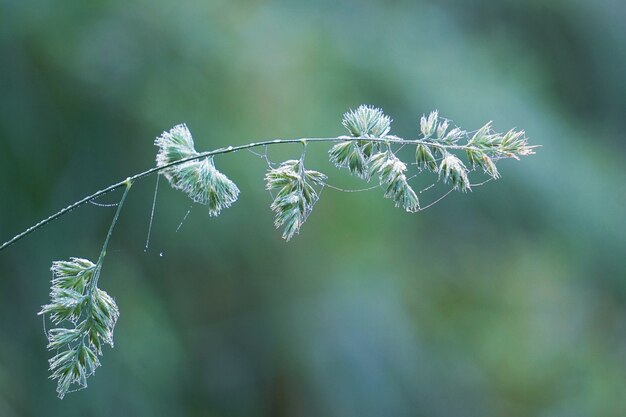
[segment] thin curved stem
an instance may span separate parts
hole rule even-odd
[[[114,217],[110,226],[98,259],[98,264],[102,264],[102,262],[106,254],[107,249],[109,241],[118,219],[123,205],[126,199],[128,193],[132,185],[132,180],[127,180],[124,184],[126,187],[122,196],[118,204]]]
[[[230,153],[242,150],[265,146],[297,143],[301,144],[305,142],[323,142],[362,141],[403,144],[411,144],[416,145],[421,144],[444,149],[459,150],[475,150],[473,146],[453,145],[445,145],[426,140],[409,140],[395,137],[377,138],[351,137],[342,136],[331,138],[314,138],[280,139],[261,141],[233,147],[233,146],[200,153],[192,157],[178,160],[165,165],[159,166],[143,171],[111,185],[85,197],[71,204],[23,231],[4,243],[0,247],[0,251],[4,250],[18,241],[42,227],[69,212],[101,196],[135,181],[174,166],[211,156]]]
[[[89,294],[91,294],[97,286],[98,281],[100,273],[100,269],[102,265],[107,250],[108,244],[118,219],[122,208],[126,199],[128,193],[132,185],[132,180],[127,180],[123,183],[126,187],[122,196],[119,202],[114,216],[105,239],[104,243],[98,258],[97,265],[98,266],[96,270],[95,275],[90,283]]]

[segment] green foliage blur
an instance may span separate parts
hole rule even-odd
[[[415,137],[420,115],[434,109],[470,131],[493,119],[496,130],[525,129],[532,144],[542,145],[535,156],[499,164],[503,178],[465,194],[454,194],[423,213],[405,214],[377,191],[347,194],[326,189],[300,235],[285,244],[273,226],[269,195],[263,188],[264,160],[246,152],[216,158],[216,165],[241,187],[240,201],[214,219],[198,205],[176,231],[192,203],[161,180],[149,248],[144,250],[156,177],[135,183],[111,241],[99,285],[116,299],[121,311],[114,349],[107,348],[88,389],[56,399],[54,382],[48,379],[46,341],[38,311],[47,302],[51,261],[77,256],[96,260],[114,210],[86,205],[0,253],[0,416],[275,416],[310,417],[391,416],[626,417],[626,145],[626,6],[622,0],[554,0],[234,1],[100,0],[80,2],[0,0],[0,241],[4,241],[56,210],[98,189],[154,165],[154,138],[177,123],[187,122],[200,151],[262,139],[341,135],[342,112],[362,104],[381,106],[394,120],[392,134]],[[308,167],[327,173],[334,185],[358,189],[363,184],[329,165],[324,144],[309,146]],[[274,162],[300,155],[296,145],[269,151]],[[419,196],[424,201],[438,197],[437,189]],[[107,195],[99,202],[115,202],[119,195]]]

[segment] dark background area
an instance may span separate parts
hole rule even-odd
[[[216,165],[241,187],[241,199],[218,218],[211,218],[197,205],[177,232],[191,201],[161,181],[149,250],[144,250],[156,177],[134,184],[109,249],[99,285],[114,296],[121,310],[114,349],[107,348],[88,389],[56,400],[54,381],[48,380],[46,342],[38,310],[48,299],[51,261],[76,256],[96,260],[113,213],[112,209],[86,205],[0,253],[0,416],[393,416],[620,417],[626,415],[626,146],[626,7],[621,0],[583,1],[276,1],[100,1],[78,2],[0,0],[0,241],[5,240],[71,202],[154,164],[153,138],[177,123],[187,122],[201,151],[263,139],[340,135],[342,113],[363,103],[379,106],[395,119],[391,132],[404,138],[416,136],[420,115],[434,109],[470,131],[493,119],[496,129],[523,128],[533,144],[543,145],[534,157],[499,164],[503,177],[466,195],[454,194],[423,213],[406,214],[375,191],[348,194],[326,189],[301,234],[286,244],[272,225],[269,195],[263,189],[264,161],[245,151],[216,159]],[[307,165],[328,174],[333,185],[358,189],[362,184],[328,164],[325,145],[310,145]],[[300,155],[298,145],[269,151],[275,162]],[[108,195],[99,202],[114,202],[119,196]],[[421,199],[436,199],[439,188]]]

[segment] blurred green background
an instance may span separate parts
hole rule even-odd
[[[482,416],[626,416],[626,146],[626,6],[622,0],[574,0],[315,1],[98,1],[78,2],[0,0],[0,240],[4,241],[54,211],[98,189],[154,165],[153,138],[176,123],[187,122],[201,151],[263,139],[340,135],[342,112],[363,103],[380,106],[395,119],[392,134],[415,138],[420,114],[436,109],[466,129],[475,129],[491,119],[500,132],[514,126],[526,130],[531,142],[543,146],[534,157],[499,164],[503,178],[465,195],[456,193],[423,213],[406,214],[376,192],[346,194],[326,189],[301,234],[286,244],[273,227],[269,195],[263,189],[264,161],[245,151],[215,161],[243,190],[239,201],[215,220],[197,205],[177,233],[190,201],[161,181],[149,250],[144,250],[156,177],[136,182],[114,233],[100,285],[116,298],[121,310],[114,349],[107,348],[88,389],[56,400],[54,382],[48,379],[46,341],[37,311],[48,299],[51,261],[76,256],[96,259],[113,213],[112,209],[86,205],[0,253],[0,416]],[[346,187],[363,186],[326,162],[326,145],[310,145],[307,165],[328,174],[333,184]],[[270,150],[273,161],[300,155],[298,145]],[[99,202],[115,202],[118,195],[108,195]],[[436,199],[438,189],[421,200]]]

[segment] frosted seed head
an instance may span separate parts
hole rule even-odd
[[[382,112],[382,110],[373,106],[361,105],[355,110],[351,110],[344,114],[342,124],[350,133],[353,137],[368,137],[383,138],[389,133],[392,120]]]

